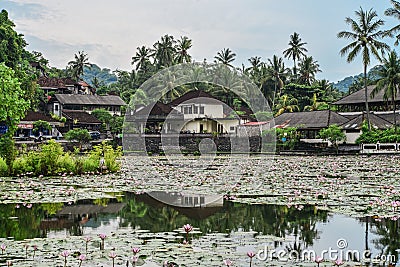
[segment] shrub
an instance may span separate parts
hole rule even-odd
[[[5,160],[4,159],[0,157],[0,176],[4,176],[8,174],[8,167]]]
[[[77,173],[76,170],[76,160],[70,153],[66,153],[58,157],[56,165],[57,167],[57,171],[55,172],[59,173],[62,172],[62,173],[66,172],[71,173],[69,172]]]
[[[83,159],[82,170],[82,172],[94,172],[98,171],[99,167],[99,159],[98,159],[95,157],[87,157]]]

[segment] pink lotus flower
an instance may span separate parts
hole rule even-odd
[[[109,257],[113,259],[117,257],[117,255],[113,250],[111,253],[110,251]]]
[[[103,233],[102,233],[98,235],[100,236],[99,237],[103,240],[107,237],[107,235]]]
[[[335,266],[340,266],[344,264],[342,260],[341,259],[337,259],[334,263]]]
[[[222,262],[227,266],[232,266],[233,262],[231,260],[227,259]]]
[[[0,246],[1,251],[2,249],[2,255],[4,251],[5,251],[6,247],[6,246],[3,242]]]
[[[193,229],[193,227],[189,224],[187,224],[183,226],[184,231],[187,233],[191,232]]]
[[[141,249],[137,247],[133,247],[132,250],[132,252],[136,255],[140,250]]]
[[[71,253],[67,250],[65,250],[61,252],[61,256],[66,257],[68,257],[70,254]]]
[[[252,265],[252,260],[255,255],[256,255],[253,251],[249,251],[248,253],[247,251],[247,255],[250,259],[249,266],[251,267]]]
[[[319,256],[318,255],[315,259],[315,262],[319,264],[320,263],[323,261],[323,258]]]
[[[102,242],[101,242],[100,246],[100,250],[104,250],[104,241],[107,236],[105,235],[107,234],[102,233],[98,235],[100,236],[98,237],[100,237]]]
[[[252,258],[256,255],[253,251],[249,251],[248,253],[247,251],[247,256],[251,258]]]
[[[78,258],[80,261],[79,266],[77,267],[81,267],[83,260],[84,262],[87,258],[85,254],[80,254]]]

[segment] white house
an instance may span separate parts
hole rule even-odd
[[[191,91],[172,101],[169,105],[178,112],[184,115],[184,123],[180,132],[201,133],[236,133],[236,128],[240,123],[240,118],[236,115],[230,115],[233,111],[229,106],[205,92],[200,90],[194,90],[196,91]]]

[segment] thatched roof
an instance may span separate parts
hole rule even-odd
[[[362,89],[347,96],[346,96],[339,100],[333,103],[335,105],[364,105],[365,103],[365,90],[364,88]],[[368,102],[372,104],[382,104],[386,102],[388,102],[384,99],[383,94],[384,96],[384,90],[379,91],[375,96],[373,99],[370,94],[375,87],[375,85],[371,85],[367,87],[368,98]],[[400,94],[397,94],[396,101],[400,101]]]
[[[274,119],[276,127],[282,126],[285,127],[296,127],[299,129],[319,130],[320,129],[325,128],[333,124],[341,125],[348,121],[347,118],[333,111],[327,110],[320,111],[298,112],[288,113],[284,113],[278,116]]]
[[[101,124],[101,121],[100,121],[94,116],[84,111],[73,110],[69,110],[63,109],[63,111],[62,111],[64,118],[65,116],[67,120],[76,120],[81,124]]]

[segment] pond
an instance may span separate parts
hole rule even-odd
[[[332,266],[335,258],[343,259],[345,266],[374,265],[387,266],[389,262],[398,262],[398,249],[400,245],[399,217],[400,197],[400,156],[355,156],[341,157],[255,156],[233,155],[212,158],[202,157],[123,157],[123,168],[120,173],[104,175],[89,174],[82,176],[63,174],[59,177],[31,177],[29,173],[21,177],[0,178],[0,243],[5,245],[0,250],[0,263],[16,266],[112,266],[113,262],[118,266],[162,266],[163,262],[174,262],[181,266],[226,266],[230,261],[236,266],[258,266]],[[313,259],[321,255],[325,260],[318,265]],[[182,227],[188,224],[194,227],[187,234]],[[251,250],[257,254],[253,259],[246,256]],[[139,253],[132,253],[133,247],[141,248]],[[79,258],[81,254],[87,256],[84,260]]]
[[[154,198],[154,194],[137,194],[126,192],[113,194],[114,198],[107,198],[91,200],[81,200],[74,203],[50,203],[35,204],[31,206],[0,205],[1,222],[0,237],[6,239],[6,245],[12,238],[39,248],[33,260],[33,249],[28,249],[28,264],[38,264],[42,260],[46,260],[48,249],[45,244],[51,247],[51,240],[64,241],[62,248],[84,252],[84,237],[89,236],[93,238],[90,242],[88,251],[100,259],[86,262],[83,266],[98,266],[94,263],[107,262],[107,258],[99,253],[100,239],[96,237],[102,233],[110,237],[105,242],[105,249],[114,248],[120,257],[119,261],[129,260],[130,245],[140,247],[143,257],[150,258],[156,261],[169,260],[173,262],[174,258],[168,255],[172,248],[186,248],[182,243],[185,237],[181,227],[186,224],[190,224],[196,228],[190,235],[191,249],[197,250],[198,258],[185,258],[186,266],[204,265],[203,257],[207,257],[208,266],[222,266],[222,260],[226,258],[236,262],[237,266],[247,266],[247,251],[267,250],[268,259],[263,259],[265,253],[254,259],[253,264],[257,266],[276,260],[279,251],[285,251],[278,260],[282,261],[297,254],[301,256],[314,250],[317,255],[322,255],[323,250],[339,251],[324,255],[327,260],[334,256],[351,257],[344,253],[357,250],[362,254],[367,248],[371,253],[371,258],[376,258],[382,255],[395,255],[397,260],[397,250],[400,246],[399,229],[398,221],[387,219],[376,220],[370,217],[354,218],[318,209],[314,206],[305,206],[301,209],[280,205],[252,205],[232,202],[222,197],[210,205],[194,208],[169,205]],[[186,197],[178,194],[165,193],[180,199]],[[73,240],[69,245],[67,240]],[[271,255],[274,250],[277,255]]]

